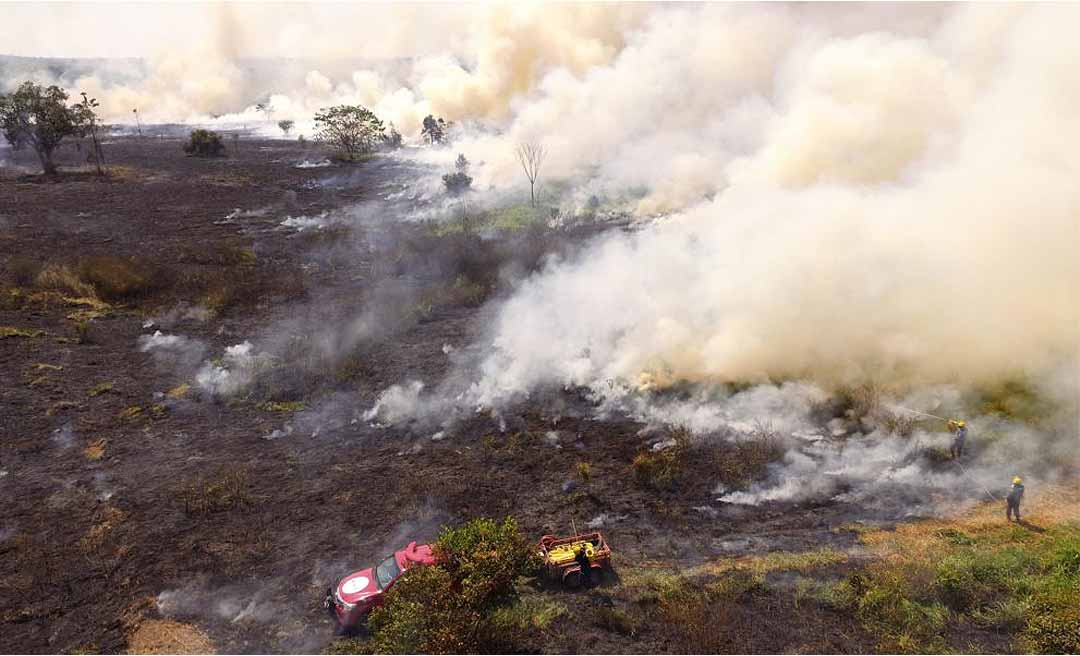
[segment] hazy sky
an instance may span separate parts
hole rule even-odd
[[[43,57],[148,57],[167,50],[188,49],[199,45],[191,41],[215,40],[215,47],[234,50],[237,56],[356,57],[382,58],[423,54],[451,47],[461,31],[455,30],[475,7],[462,4],[248,3],[174,2],[168,3],[0,2],[0,54]],[[190,39],[201,28],[200,39]]]

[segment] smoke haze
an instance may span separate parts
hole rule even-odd
[[[667,217],[633,233],[605,236],[572,260],[558,261],[524,283],[500,309],[485,354],[470,372],[466,403],[489,407],[549,385],[660,387],[674,383],[812,379],[825,384],[869,378],[904,384],[988,381],[1021,374],[1043,374],[1077,358],[1078,155],[1080,80],[1073,71],[1079,47],[1072,35],[1080,10],[1061,5],[602,5],[364,6],[224,5],[81,8],[28,7],[24,17],[6,23],[4,41],[14,53],[142,56],[141,72],[119,75],[106,64],[65,82],[98,95],[109,120],[127,118],[133,105],[148,120],[256,120],[255,101],[267,102],[274,117],[307,122],[318,107],[341,102],[364,103],[414,139],[429,112],[460,123],[455,149],[421,155],[437,161],[467,152],[479,187],[505,192],[522,184],[512,145],[541,140],[549,152],[542,180],[563,180],[572,188],[632,199],[637,213]],[[18,22],[32,20],[60,29],[83,16],[96,28],[95,38],[68,44]],[[253,73],[248,58],[290,57],[270,84]],[[179,21],[205,26],[191,42],[150,38]],[[103,37],[135,26],[132,51],[87,50],[91,44],[124,42]],[[351,70],[344,57],[375,62]]]

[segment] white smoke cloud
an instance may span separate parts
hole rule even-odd
[[[1080,86],[1068,63],[1078,48],[1064,26],[1076,10],[1039,7],[1025,13],[1001,41],[1001,63],[980,88],[953,80],[964,73],[916,44],[877,36],[829,42],[807,60],[812,73],[795,87],[791,102],[772,122],[767,141],[753,153],[732,162],[730,183],[713,199],[635,234],[605,237],[573,261],[556,262],[525,284],[500,310],[473,398],[488,406],[545,385],[599,385],[606,380],[636,381],[642,374],[660,374],[673,381],[738,381],[810,377],[825,381],[873,378],[921,384],[951,380],[984,381],[1027,372],[1047,372],[1077,349],[1077,308],[1071,298],[1080,281],[1075,215],[1080,199],[1080,159],[1072,145],[1080,135],[1073,109],[1080,100]],[[808,119],[832,121],[820,132],[804,127]],[[934,104],[934,110],[913,111],[912,104]],[[866,85],[873,76],[892,81]],[[861,128],[843,124],[846,115]]]

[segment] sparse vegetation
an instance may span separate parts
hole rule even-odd
[[[0,339],[11,338],[34,338],[44,336],[44,331],[27,329],[9,326],[0,326]]]
[[[192,515],[222,512],[254,504],[254,499],[249,490],[249,475],[246,469],[235,467],[225,467],[213,475],[196,481],[181,488],[178,495],[186,513]]]

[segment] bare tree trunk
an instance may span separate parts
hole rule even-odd
[[[536,202],[534,188],[534,182],[530,181],[530,188],[531,206],[534,207],[536,206]]]
[[[52,150],[47,151],[43,149],[39,149],[37,152],[43,168],[43,172],[47,175],[57,175],[57,168],[52,159]]]
[[[100,146],[96,136],[96,127],[91,124],[91,131],[95,152],[95,159],[97,167],[98,176],[103,176],[104,174],[102,167],[103,163],[103,159]]]

